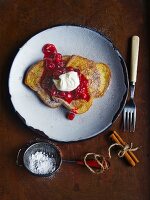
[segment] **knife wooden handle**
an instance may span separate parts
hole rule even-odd
[[[135,84],[137,77],[137,70],[138,62],[139,46],[139,42],[140,40],[138,36],[133,36],[132,39],[131,54],[131,71],[130,76],[130,80],[135,86]]]

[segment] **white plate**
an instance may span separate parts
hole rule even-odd
[[[123,59],[119,52],[109,40],[100,33],[94,30],[85,27],[69,25],[63,25],[61,26],[56,26],[41,32],[30,39],[20,49],[13,62],[10,73],[9,82],[9,91],[11,96],[11,100],[15,110],[24,120],[27,126],[31,127],[37,131],[45,134],[50,138],[59,141],[69,142],[72,141],[77,141],[93,137],[107,129],[113,122],[122,110],[126,100],[128,87],[128,81],[127,70]],[[43,58],[43,55],[41,49],[45,43],[53,43],[62,55],[79,55],[98,62],[103,62],[109,65],[111,70],[112,75],[110,85],[107,91],[103,97],[95,100],[89,111],[81,115],[76,116],[73,121],[66,119],[65,114],[66,110],[63,108],[52,109],[43,104],[33,92],[23,84],[24,75],[28,67],[35,63]]]

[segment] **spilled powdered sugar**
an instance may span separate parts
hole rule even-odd
[[[29,168],[32,173],[39,174],[46,174],[54,172],[56,169],[56,162],[55,158],[51,157],[50,157],[44,152],[36,151],[38,152],[34,152],[36,153],[30,155],[29,158]]]

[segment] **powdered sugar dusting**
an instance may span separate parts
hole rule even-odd
[[[55,158],[51,157],[50,157],[44,152],[36,151],[38,152],[34,152],[36,153],[30,155],[29,158],[29,168],[32,173],[39,174],[46,174],[54,172],[56,169],[56,162]]]

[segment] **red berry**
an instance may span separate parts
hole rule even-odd
[[[82,93],[82,95],[81,95],[83,99],[86,99],[87,98],[87,94],[86,93]]]
[[[71,103],[72,99],[72,95],[71,92],[66,92],[65,99],[68,103]]]
[[[54,58],[56,63],[58,63],[62,61],[62,55],[60,53],[56,53],[58,54],[55,54],[55,58]]]
[[[52,63],[46,66],[48,67],[46,68],[50,69],[54,69],[55,67],[56,66]]]
[[[52,63],[54,61],[50,58],[44,58],[44,59],[46,66]]]
[[[42,51],[43,53],[48,55],[49,54],[50,55],[56,53],[57,51],[54,45],[52,44],[45,44],[42,49]]]
[[[64,67],[64,64],[62,60],[61,62],[59,62],[57,63],[57,67],[60,68]]]
[[[87,88],[83,87],[82,86],[81,93],[85,93],[86,89]]]
[[[66,93],[62,91],[62,92],[59,93],[60,96],[65,97],[66,95]]]
[[[71,112],[70,111],[67,115],[67,117],[69,120],[73,120],[75,116],[75,114]]]
[[[69,92],[67,92],[66,97],[67,99],[71,99],[72,97],[71,93]]]

